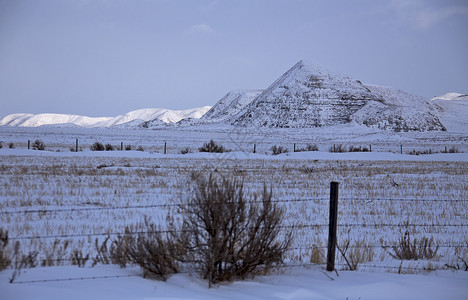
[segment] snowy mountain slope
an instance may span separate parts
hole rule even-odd
[[[447,93],[447,94],[433,98],[432,101],[439,109],[438,114],[439,118],[444,125],[448,131],[455,132],[468,132],[468,94],[451,93]]]
[[[221,121],[225,121],[231,117],[236,115],[241,111],[259,95],[264,91],[262,90],[236,90],[228,93],[213,106],[206,114],[201,117],[200,121],[213,122]]]
[[[384,130],[388,129],[396,131],[421,131],[446,130],[438,117],[438,108],[434,104],[422,97],[410,94],[403,91],[388,87],[373,85],[365,85],[371,92],[382,100],[381,102],[371,101],[361,109],[350,117],[352,120],[360,124],[377,127]]]
[[[0,126],[38,127],[39,126],[52,125],[75,126],[91,128],[94,127],[135,127],[146,121],[153,120],[158,120],[162,123],[172,123],[177,122],[184,118],[199,118],[211,108],[208,106],[203,107],[185,110],[172,110],[157,108],[142,109],[129,112],[125,114],[114,117],[102,117],[98,118],[75,115],[63,114],[12,114],[0,119]]]
[[[468,94],[452,93],[446,93],[446,94],[439,96],[437,96],[431,99],[432,101],[439,100],[444,100],[448,101],[453,100],[468,100]]]
[[[245,126],[291,128],[318,127],[343,124],[353,121],[366,126],[374,126],[384,130],[407,131],[446,130],[436,116],[436,108],[427,100],[395,89],[384,87],[363,85],[361,82],[306,62],[300,61],[277,80],[238,114],[232,121],[232,125]]]

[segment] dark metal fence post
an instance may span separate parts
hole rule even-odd
[[[30,148],[30,140],[28,140],[28,151]]]
[[[253,154],[254,153],[256,153],[256,144],[254,144]]]
[[[164,154],[168,153],[167,152],[167,144],[165,141],[164,146]]]
[[[294,148],[293,152],[296,152],[296,143],[294,143],[294,145],[293,150]]]
[[[339,182],[331,182],[330,187],[330,203],[329,226],[328,249],[327,260],[327,264],[326,271],[333,271],[335,268],[335,256],[337,241],[337,229],[338,207],[338,192]]]
[[[400,146],[400,154],[403,154],[402,147],[402,143]]]
[[[75,150],[75,152],[78,152],[78,139],[76,139]]]
[[[122,141],[121,143],[121,149],[119,150],[123,151],[123,146],[124,146]]]

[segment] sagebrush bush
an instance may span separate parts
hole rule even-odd
[[[162,231],[161,227],[152,224],[146,223],[145,227],[147,230],[143,233],[139,233],[135,239],[131,239],[121,248],[125,248],[126,253],[129,261],[138,265],[144,270],[144,276],[155,277],[165,281],[169,275],[179,272],[179,262],[184,261],[184,257],[187,253],[188,249],[179,240],[175,231],[169,232]]]
[[[273,155],[279,155],[277,154],[287,153],[288,151],[287,149],[281,146],[277,146],[275,145],[270,148],[270,151],[271,149]]]
[[[304,148],[298,148],[297,147],[296,152],[304,152],[319,151],[319,149],[317,145],[315,144],[306,144],[308,145]]]
[[[9,148],[12,149],[15,147],[14,144],[15,143],[10,142],[8,145]]]
[[[104,151],[105,149],[105,148],[103,144],[99,142],[96,142],[90,146],[90,150],[93,151]]]
[[[350,145],[348,149],[348,152],[369,152],[369,149],[366,147],[360,147],[362,146],[356,147],[352,145]]]
[[[115,149],[116,148],[112,145],[108,143],[108,144],[105,145],[105,150],[108,151],[114,151]]]
[[[144,151],[144,149],[141,145],[139,146],[138,146],[136,150],[139,151]]]
[[[41,140],[37,139],[37,141],[36,139],[32,145],[32,149],[35,150],[45,150],[45,146],[44,144]]]
[[[1,271],[7,268],[11,265],[11,261],[10,254],[7,248],[9,242],[8,231],[4,230],[2,229],[4,228],[0,228],[0,271]]]
[[[0,141],[0,149],[3,148],[3,143],[4,142]]]
[[[202,147],[199,148],[199,152],[221,153],[225,152],[229,152],[229,150],[225,148],[221,145],[219,145],[212,139],[208,142],[204,143]]]
[[[272,193],[265,186],[259,200],[256,196],[249,198],[244,189],[243,182],[233,178],[217,176],[212,173],[208,177],[198,176],[194,184],[192,195],[187,204],[180,207],[184,217],[182,234],[180,238],[187,251],[190,260],[201,266],[203,277],[211,283],[226,281],[238,278],[243,279],[249,276],[253,276],[262,271],[266,272],[277,263],[281,263],[284,254],[291,244],[292,238],[292,232],[280,235],[280,230],[284,217],[284,211],[272,202]]]
[[[346,152],[346,148],[341,144],[337,145],[334,145],[329,148],[329,152],[336,153],[341,153]]]
[[[126,145],[125,148],[126,151],[128,151],[132,150],[132,146],[130,145]]]

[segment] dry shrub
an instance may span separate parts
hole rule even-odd
[[[198,149],[200,151],[198,152],[202,152],[219,153],[227,152],[231,151],[225,148],[221,145],[219,145],[212,139],[208,142],[203,144],[203,146]]]
[[[409,231],[406,231],[403,237],[400,237],[399,241],[397,246],[393,246],[392,249],[393,253],[389,251],[389,255],[396,259],[403,260],[431,259],[435,257],[439,248],[438,244],[434,250],[433,245],[434,241],[433,238],[427,239],[429,238],[423,237],[420,239],[415,238],[411,238]]]
[[[7,268],[11,265],[11,261],[9,252],[7,248],[9,242],[8,231],[4,230],[2,229],[4,228],[0,228],[0,271],[1,271]]]
[[[277,146],[275,145],[270,148],[270,151],[271,149],[273,155],[278,155],[283,153],[287,153],[288,151],[287,149],[281,146]]]
[[[37,256],[38,256],[38,252],[36,251],[32,251],[27,254],[24,254],[20,249],[20,243],[18,240],[15,244],[14,248],[14,252],[12,260],[14,261],[13,266],[14,266],[14,270],[10,279],[10,283],[12,283],[21,272],[22,269],[27,268],[33,268],[37,266],[38,261]]]
[[[296,152],[302,152],[315,151],[319,151],[319,149],[317,145],[315,144],[306,144],[308,145],[304,148],[298,148],[297,147]]]
[[[163,231],[157,225],[146,223],[147,232],[139,233],[136,239],[131,240],[131,242],[125,245],[126,251],[129,261],[138,265],[144,270],[144,277],[148,276],[155,277],[162,280],[166,280],[169,275],[179,272],[179,262],[182,261],[186,253],[186,248],[181,244],[174,231]]]
[[[103,144],[99,142],[96,142],[90,146],[90,150],[93,151],[104,151],[105,149],[105,148]]]
[[[203,277],[208,280],[210,284],[239,278],[243,279],[250,275],[254,275],[262,271],[266,272],[276,264],[281,262],[284,254],[291,244],[293,234],[287,233],[280,239],[280,227],[284,218],[284,211],[272,202],[272,193],[265,186],[259,200],[256,196],[248,200],[245,192],[243,183],[233,178],[216,176],[212,173],[208,177],[202,176],[198,177],[193,187],[193,195],[186,205],[181,206],[184,219],[181,239],[187,250],[189,259],[201,267]]]
[[[42,141],[37,139],[37,141],[36,139],[32,145],[32,149],[35,150],[45,150],[45,146],[43,142]]]
[[[339,145],[334,145],[329,148],[329,152],[336,153],[340,153],[347,152],[346,148],[341,144],[337,144]]]
[[[76,249],[74,250],[73,250],[70,256],[71,264],[71,265],[75,265],[79,267],[84,267],[87,262],[89,259],[89,253],[85,256],[83,255],[82,250],[78,250]]]
[[[62,245],[61,240],[56,238],[53,243],[50,247],[45,248],[44,253],[45,257],[41,259],[41,265],[42,267],[46,266],[50,266],[59,265],[64,261],[64,257],[67,255],[67,251],[68,247],[70,244],[70,240],[64,240],[63,244]]]

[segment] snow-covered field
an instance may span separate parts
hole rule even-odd
[[[173,128],[154,130],[91,129],[40,127],[34,128],[0,127],[0,140],[4,142],[0,154],[0,225],[8,231],[12,244],[18,240],[25,251],[38,251],[40,260],[52,253],[57,259],[53,266],[28,269],[16,278],[16,284],[8,284],[12,269],[0,272],[0,289],[7,299],[49,299],[53,298],[138,299],[148,298],[171,299],[396,299],[438,299],[442,298],[463,299],[468,294],[468,275],[462,270],[454,271],[450,266],[463,265],[461,258],[468,262],[468,153],[442,153],[423,155],[408,155],[412,150],[438,152],[455,147],[460,152],[468,152],[465,133],[390,133],[368,128],[339,126],[318,129],[261,131],[198,126],[196,130]],[[174,205],[185,200],[188,180],[193,171],[209,172],[214,171],[242,178],[250,192],[259,191],[265,182],[273,187],[274,200],[287,210],[287,225],[295,226],[295,241],[286,258],[286,266],[272,275],[248,281],[224,284],[212,290],[196,273],[174,275],[165,283],[140,278],[141,271],[136,268],[121,269],[116,266],[91,265],[91,260],[82,268],[70,265],[69,253],[75,249],[95,255],[94,241],[110,234],[121,233],[128,224],[137,226],[146,218],[162,224]],[[358,271],[344,271],[349,268],[342,256],[337,252],[338,275],[323,271],[324,256],[326,251],[329,187],[331,181],[340,181],[340,191],[338,244],[342,247],[350,241],[349,254],[359,258]],[[393,258],[391,246],[395,246],[407,230],[412,237],[432,239],[432,247],[440,246],[433,259],[402,261]],[[88,146],[95,142],[141,146],[146,151],[120,151],[92,152]],[[197,148],[212,138],[234,151],[221,154],[198,153]],[[371,147],[373,152],[331,153],[327,149],[338,144]],[[27,150],[27,140],[41,139],[46,145],[46,151]],[[318,152],[292,152],[294,142],[298,148],[314,143],[320,148]],[[269,149],[273,144],[288,147],[290,153],[272,156]],[[77,138],[83,151],[71,152]],[[35,282],[70,278],[88,278],[83,280]],[[188,147],[194,153],[178,154]],[[168,155],[162,154],[166,142]],[[15,144],[13,149],[8,148],[9,143]]]

